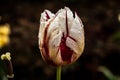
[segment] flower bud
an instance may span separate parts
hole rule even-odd
[[[3,60],[5,64],[6,72],[8,80],[13,80],[14,77],[12,64],[11,59],[11,58],[10,54],[11,56],[10,52],[6,52],[6,53],[1,55],[1,59]]]
[[[57,65],[63,65],[70,64],[74,62],[79,58],[83,51],[84,47],[84,32],[83,25],[80,19],[76,13],[74,15],[72,12],[68,7],[63,8],[65,9],[61,9],[55,14],[54,14],[48,10],[45,10],[41,15],[40,21],[39,36],[38,34],[39,40],[39,46],[42,57],[48,64],[59,66]]]

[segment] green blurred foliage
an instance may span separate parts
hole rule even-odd
[[[113,74],[112,73],[110,70],[103,66],[100,66],[99,69],[99,71],[103,73],[108,79],[109,80],[120,80],[120,76],[117,76]]]
[[[119,42],[120,45],[120,31],[115,32],[112,36],[111,34],[111,38],[114,40],[112,41],[115,41]]]

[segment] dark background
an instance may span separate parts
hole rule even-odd
[[[118,0],[65,0],[14,0],[0,0],[0,15],[4,21],[5,21],[10,24],[11,32],[10,38],[11,40],[9,45],[2,48],[0,54],[10,51],[11,52],[13,67],[14,68],[15,80],[55,80],[56,74],[56,68],[48,65],[45,63],[41,57],[40,52],[38,46],[38,37],[39,21],[41,13],[45,10],[43,9],[48,9],[53,12],[56,13],[60,8],[64,8],[64,6],[68,6],[74,12],[75,10],[82,20],[84,25],[85,35],[85,48],[83,53],[81,57],[74,64],[66,66],[62,69],[62,80],[108,80],[107,77],[97,70],[99,66],[104,66],[108,68],[114,75],[119,76],[120,76],[120,20],[118,20],[118,15],[120,15],[120,1]]]

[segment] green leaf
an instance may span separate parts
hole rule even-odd
[[[103,66],[100,66],[98,69],[99,71],[103,73],[106,77],[107,78],[110,80],[120,80],[120,77],[116,76],[113,74],[112,73],[110,70]]]

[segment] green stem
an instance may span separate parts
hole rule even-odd
[[[57,69],[57,74],[56,77],[57,75],[56,80],[61,80],[61,66],[58,66]]]

